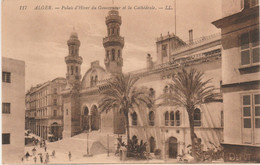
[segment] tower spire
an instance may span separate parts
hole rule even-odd
[[[122,55],[122,50],[124,46],[124,38],[120,36],[120,26],[122,22],[121,21],[121,16],[119,16],[119,12],[116,10],[112,10],[108,12],[108,16],[106,17],[107,33],[107,37],[103,38],[103,45],[105,49],[106,54],[104,62],[106,67],[106,70],[111,73],[114,74],[118,73],[122,73],[123,60]]]
[[[77,32],[75,32],[75,27],[73,27],[73,31],[70,36],[69,41],[68,39],[67,44],[69,49],[68,56],[65,57],[65,61],[67,65],[67,75],[66,73],[67,83],[68,85],[74,87],[79,86],[80,81],[81,77],[81,70],[82,58],[79,54],[80,41],[79,41]]]

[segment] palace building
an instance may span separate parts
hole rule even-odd
[[[66,138],[82,134],[89,133],[91,141],[96,141],[106,148],[107,135],[112,144],[108,150],[115,150],[117,141],[118,134],[125,135],[124,124],[124,117],[113,110],[107,113],[100,113],[98,106],[98,102],[100,98],[100,90],[108,89],[107,82],[114,75],[118,73],[122,73],[124,39],[120,33],[120,27],[122,23],[122,19],[117,10],[111,10],[105,19],[107,34],[103,39],[103,45],[105,50],[104,57],[105,68],[101,67],[98,61],[91,62],[91,66],[85,73],[81,74],[81,65],[83,60],[79,53],[80,46],[85,46],[80,44],[80,37],[75,31],[71,33],[70,37],[67,43],[69,50],[65,60],[67,66],[66,85],[63,91],[61,92],[63,105],[63,130],[62,137]],[[127,73],[140,77],[136,85],[149,87],[152,97],[156,98],[164,92],[169,92],[167,84],[174,75],[183,67],[187,69],[194,68],[204,72],[207,79],[212,79],[212,84],[216,87],[220,89],[221,82],[221,56],[222,52],[221,43],[221,34],[215,34],[197,39],[193,39],[192,35],[192,30],[189,31],[190,40],[186,42],[174,34],[169,34],[159,37],[156,42],[157,52],[157,60],[153,62],[151,54],[147,54],[147,65],[145,68]],[[190,141],[188,115],[184,108],[166,106],[155,109],[144,109],[140,110],[136,109],[135,112],[129,115],[130,127],[130,136],[135,137],[148,143],[147,150],[152,153],[157,149],[160,149],[165,158],[175,158],[184,151],[187,152]],[[196,108],[194,117],[195,123],[195,134],[201,139],[205,150],[213,147],[212,144],[219,146],[223,139],[223,116],[222,97],[217,102],[204,104]]]

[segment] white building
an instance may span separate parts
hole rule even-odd
[[[25,117],[25,65],[25,61],[16,60],[8,58],[3,57],[2,60],[2,164],[11,163],[17,163],[21,162],[21,159],[24,153],[24,143]]]

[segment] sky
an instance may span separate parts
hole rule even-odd
[[[124,62],[123,72],[128,72],[146,67],[146,59],[147,53],[151,54],[155,62],[156,58],[156,38],[166,34],[175,32],[175,21],[174,0],[25,0],[11,0],[13,1],[3,0],[2,3],[2,56],[25,61],[26,66],[25,70],[26,74],[25,79],[26,90],[33,86],[53,79],[57,77],[65,77],[66,73],[66,67],[65,58],[68,54],[67,42],[74,26],[81,43],[79,54],[84,58],[81,67],[82,78],[89,68],[92,61],[99,60],[100,65],[104,67],[104,63],[105,51],[102,43],[103,38],[107,36],[107,30],[105,22],[105,18],[108,13],[109,9],[98,9],[99,6],[105,7],[109,7],[113,6],[120,7],[119,14],[122,18],[122,23],[120,31],[121,35],[125,40],[125,45],[122,53]],[[176,32],[179,37],[185,41],[188,41],[188,30],[193,29],[193,39],[219,32],[219,29],[210,23],[221,18],[221,0],[176,0]],[[77,6],[96,6],[97,10],[70,10],[61,8],[73,7]],[[52,10],[34,10],[37,5],[51,6]],[[135,6],[138,7],[143,6],[156,7],[157,10],[149,10],[133,9]],[[166,6],[171,6],[172,10],[165,10]],[[24,11],[21,6],[27,6]],[[127,9],[129,5],[132,9]],[[126,9],[122,9],[126,5]],[[163,7],[164,9],[157,9]]]

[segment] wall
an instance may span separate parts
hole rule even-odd
[[[2,163],[20,163],[22,157],[24,153],[24,136],[25,124],[24,126],[25,120],[25,66],[25,62],[7,58],[2,58],[2,71],[11,72],[11,83],[2,83],[2,102],[11,102],[11,110],[10,114],[2,114],[2,133],[10,133],[11,138],[10,139],[10,144],[2,145]]]

